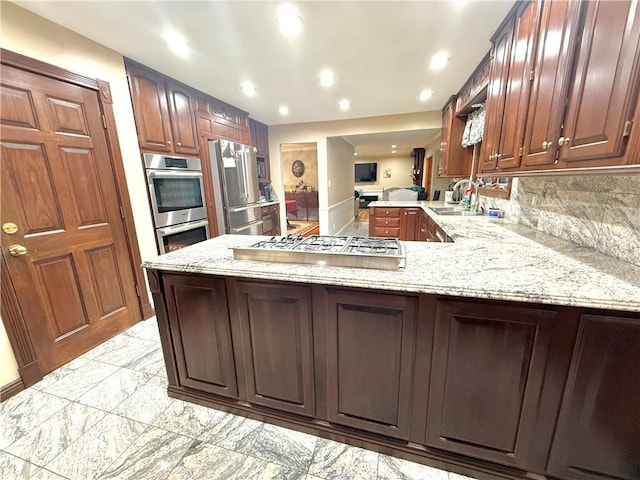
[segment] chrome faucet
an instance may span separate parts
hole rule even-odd
[[[469,179],[462,179],[455,184],[453,188],[454,193],[458,189],[460,185],[467,183],[471,186],[473,186],[474,190],[475,200],[472,199],[473,202],[468,205],[464,202],[464,193],[462,199],[459,204],[464,208],[472,211],[476,211],[479,203],[478,184]]]

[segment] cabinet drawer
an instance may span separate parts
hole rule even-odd
[[[375,211],[375,216],[378,217],[395,217],[399,218],[400,216],[400,208],[376,208]]]
[[[375,226],[378,227],[386,228],[390,227],[395,228],[399,228],[400,224],[400,218],[380,217],[376,217],[375,220]]]
[[[400,231],[399,227],[394,228],[376,227],[374,229],[374,236],[377,237],[384,237],[399,238],[399,235]]]

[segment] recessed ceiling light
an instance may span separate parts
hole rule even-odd
[[[169,49],[180,56],[184,56],[188,55],[190,51],[190,47],[185,38],[177,34],[171,34],[164,38],[165,43],[169,48]]]
[[[422,101],[425,101],[431,98],[433,94],[432,90],[426,89],[420,93],[419,99]]]
[[[319,76],[321,85],[325,87],[329,87],[333,85],[335,82],[336,77],[334,73],[329,70],[325,70],[321,72]]]
[[[395,145],[391,145],[392,150],[393,149],[397,148],[397,145],[393,144]]]
[[[280,11],[276,19],[276,22],[281,32],[286,36],[296,36],[302,29],[303,20],[292,5],[284,5]]]
[[[244,81],[241,85],[241,89],[246,95],[251,96],[255,95],[257,90],[255,85],[252,82],[248,81]]]
[[[392,154],[396,154],[396,150],[392,150]]]
[[[439,70],[444,68],[447,64],[449,59],[447,52],[440,52],[431,57],[430,67],[435,70]]]
[[[349,109],[350,107],[350,101],[346,99],[342,99],[339,103],[339,106],[341,110],[345,111]]]
[[[283,105],[279,107],[279,113],[284,116],[288,115],[289,111],[289,109],[287,106]]]
[[[354,152],[354,156],[357,156],[359,154],[356,152]]]

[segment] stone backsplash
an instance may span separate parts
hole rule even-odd
[[[516,178],[513,182],[510,200],[504,200],[481,196],[481,204],[484,208],[495,207],[504,209],[506,217],[516,222],[634,264],[640,266],[640,175],[628,175],[626,176],[577,176],[531,177]]]

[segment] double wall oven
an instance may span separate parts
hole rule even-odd
[[[146,173],[158,244],[160,253],[166,253],[205,240],[209,238],[209,229],[206,214],[202,169],[200,159],[175,157],[156,154],[144,154]]]

